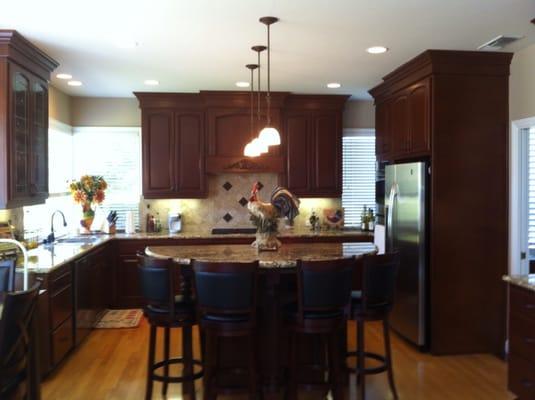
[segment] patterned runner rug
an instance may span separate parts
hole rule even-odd
[[[95,324],[95,328],[106,329],[129,328],[134,328],[139,326],[143,313],[141,309],[125,309],[121,310],[106,310],[103,315],[101,319]]]

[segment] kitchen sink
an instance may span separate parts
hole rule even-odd
[[[84,236],[80,236],[61,238],[56,240],[56,243],[61,244],[89,244],[101,238],[102,238],[102,236],[94,235],[82,235]]]

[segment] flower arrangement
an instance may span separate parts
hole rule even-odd
[[[95,212],[91,206],[95,204],[101,204],[105,198],[105,191],[107,188],[107,183],[102,176],[83,175],[78,181],[72,181],[70,184],[70,189],[74,202],[82,205],[83,217],[80,222],[82,227],[86,230],[89,231],[94,218]]]

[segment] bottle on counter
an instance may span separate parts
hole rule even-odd
[[[375,217],[374,212],[372,208],[369,208],[368,213],[368,230],[370,231],[374,231],[375,225]]]
[[[162,228],[161,220],[159,214],[159,212],[157,212],[154,221],[154,232],[161,232]]]
[[[361,215],[361,229],[362,231],[366,231],[369,229],[368,226],[368,210],[366,205],[364,205],[363,208]]]
[[[151,233],[155,231],[155,220],[153,215],[149,214],[147,214],[146,219],[146,232]]]

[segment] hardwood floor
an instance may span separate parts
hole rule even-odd
[[[144,320],[138,329],[95,330],[87,339],[54,374],[45,380],[42,387],[44,400],[78,400],[89,399],[132,400],[144,398],[146,363],[148,343],[148,326]],[[406,400],[510,400],[515,398],[506,390],[506,364],[492,355],[480,355],[435,357],[418,352],[396,336],[392,335],[395,378],[400,398]],[[388,388],[386,374],[367,377],[367,400],[383,400],[392,398]],[[382,351],[382,339],[380,325],[370,323],[366,331],[367,349]],[[180,385],[169,386],[168,399],[182,399]],[[346,398],[355,399],[354,376],[350,376],[351,390],[346,392]],[[350,347],[355,348],[354,324],[350,323]],[[153,399],[160,399],[161,385],[155,382]],[[314,399],[322,398],[320,394],[308,393],[299,398]],[[200,380],[197,384],[197,399],[202,399],[202,390]],[[176,335],[170,349],[179,349],[179,339]],[[199,355],[199,346],[196,342],[195,355]],[[232,398],[248,398],[234,396]]]

